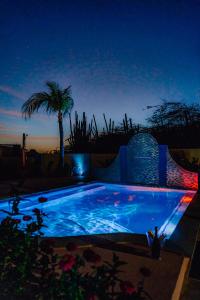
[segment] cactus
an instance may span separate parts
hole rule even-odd
[[[106,128],[106,130],[107,134],[111,134],[115,132],[116,130],[114,121],[110,118],[109,119],[109,123],[106,118],[105,113],[103,115],[104,121],[105,123],[105,128],[104,128],[103,129],[103,133],[105,133],[105,129]]]
[[[96,120],[95,116],[93,113],[94,126],[94,130],[93,133],[94,131],[93,135],[98,138],[98,134],[99,136],[98,131]],[[93,128],[92,129],[93,131]]]
[[[103,115],[106,127],[107,133],[109,133],[109,130],[107,121],[105,116],[105,112]]]
[[[103,115],[105,126],[103,126],[101,133],[99,133],[96,120],[94,113],[90,122],[88,122],[86,116],[85,112],[83,112],[81,120],[79,117],[77,112],[75,112],[75,117],[73,125],[72,123],[71,114],[70,117],[70,137],[66,140],[69,142],[70,150],[76,152],[90,152],[94,150],[98,151],[105,148],[108,152],[111,149],[116,149],[122,144],[126,144],[131,136],[141,131],[140,125],[134,123],[130,117],[129,119],[126,113],[124,116],[121,126],[116,127],[114,121],[110,118],[107,120],[105,113]]]
[[[79,113],[75,112],[75,117],[74,124],[72,124],[71,114],[70,117],[70,135],[68,139],[65,140],[68,141],[71,150],[75,152],[90,152],[92,139],[94,139],[98,138],[99,134],[95,117],[93,114],[93,119],[88,124],[87,118],[85,112],[83,112],[82,117],[82,119],[80,119],[78,114]]]
[[[69,143],[71,149],[75,151],[88,151],[89,141],[90,143],[91,136],[92,120],[90,124],[87,123],[87,120],[85,112],[83,112],[82,117],[82,119],[80,120],[77,112],[75,112],[75,119],[74,124],[72,124],[71,115],[70,116],[70,136],[67,140]]]

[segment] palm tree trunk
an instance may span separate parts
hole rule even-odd
[[[63,119],[62,112],[59,112],[58,115],[59,132],[60,136],[60,164],[61,168],[64,168],[64,139],[63,124]]]

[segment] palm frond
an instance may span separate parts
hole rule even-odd
[[[68,98],[68,100],[69,101],[65,102],[65,105],[63,111],[63,115],[70,114],[73,108],[74,104],[74,102],[72,98]]]
[[[25,118],[30,118],[33,113],[38,111],[42,106],[46,105],[47,102],[48,104],[49,97],[50,97],[48,93],[44,92],[39,92],[41,93],[34,93],[22,106],[22,110],[21,108],[22,114]]]
[[[52,113],[57,112],[61,110],[62,110],[62,103],[63,99],[62,90],[59,85],[59,84],[53,81],[47,81],[46,83],[47,87],[48,85],[50,98],[48,103],[47,112]]]
[[[36,93],[31,96],[23,105],[21,111],[22,109],[22,115],[26,118],[30,118],[33,113],[38,111],[42,106],[48,114],[53,113],[62,112],[64,116],[65,115],[71,112],[72,109],[74,104],[73,100],[71,96],[71,85],[64,89],[61,89],[57,83],[53,81],[47,81],[46,83],[49,90],[47,94],[47,92]]]
[[[50,94],[55,95],[60,91],[60,89],[59,84],[53,81],[47,81],[46,84],[49,89],[50,93]]]
[[[46,85],[51,89],[54,90],[58,90],[59,88],[60,90],[59,85],[57,82],[53,81],[46,81]]]
[[[71,96],[71,92],[72,94],[71,89],[71,85],[67,87],[68,88],[63,89],[63,95]]]
[[[74,105],[74,103],[73,99],[71,95],[71,86],[68,86],[68,87],[64,89],[62,93],[63,95],[63,107],[62,112],[63,110],[63,115],[69,114],[71,111]]]

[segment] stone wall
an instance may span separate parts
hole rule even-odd
[[[173,159],[170,154],[169,149],[167,152],[167,186],[172,187],[179,187],[192,189],[197,190],[198,188],[198,175],[197,173],[186,170],[177,164]]]
[[[180,187],[178,188],[197,189],[198,187],[198,174],[184,169],[173,160],[166,145],[159,145],[152,135],[145,133],[141,133],[134,136],[129,142],[127,146],[122,146],[116,159],[106,168],[98,168],[94,170],[94,176],[99,180],[114,182],[118,182],[130,184],[136,184],[157,186]]]

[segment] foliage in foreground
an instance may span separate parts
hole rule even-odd
[[[55,239],[43,239],[41,230],[45,226],[42,219],[47,216],[41,209],[34,208],[31,215],[25,215],[19,212],[19,207],[20,199],[18,195],[12,203],[11,211],[2,211],[8,215],[2,220],[0,226],[0,299],[41,299],[96,300],[101,299],[112,300],[134,300],[151,299],[147,292],[144,291],[144,278],[150,276],[150,271],[145,268],[141,268],[141,280],[136,287],[131,282],[120,279],[119,275],[121,272],[120,267],[125,264],[114,254],[111,262],[106,261],[102,262],[101,257],[90,248],[84,250],[81,256],[77,253],[77,246],[71,243],[66,244],[66,253],[62,256],[57,255],[54,249],[55,243]],[[40,204],[48,200],[41,196],[39,199]],[[82,272],[85,265],[89,271]]]

